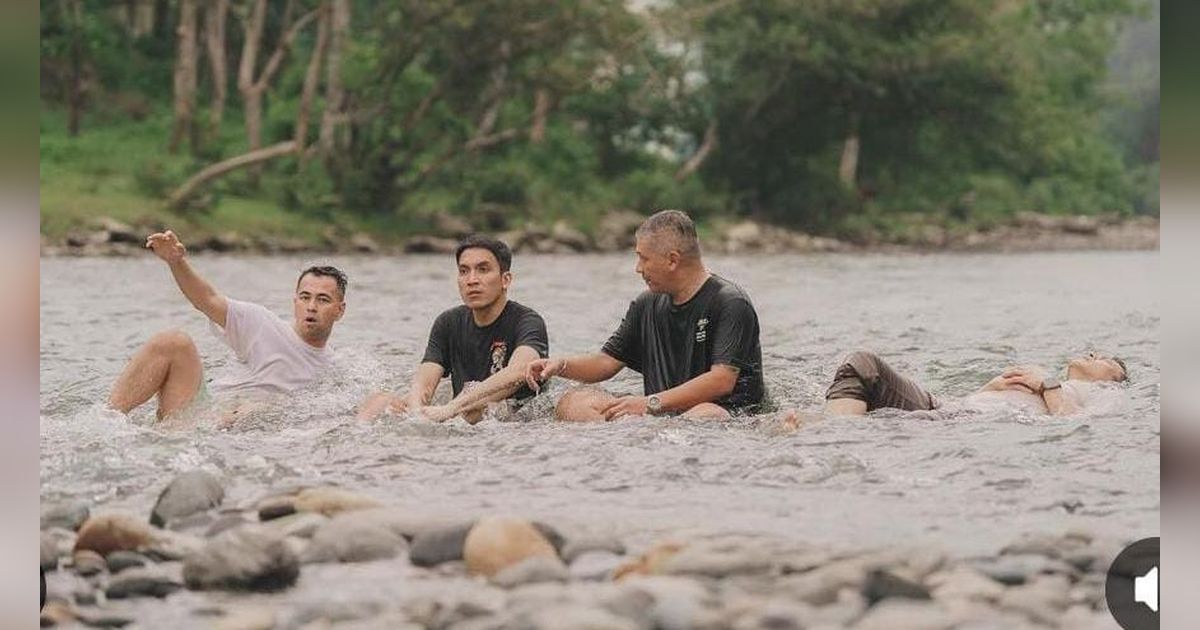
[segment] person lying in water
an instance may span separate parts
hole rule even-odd
[[[332,364],[332,356],[327,344],[333,327],[345,314],[346,274],[331,266],[314,266],[301,271],[293,296],[293,321],[288,323],[261,305],[232,299],[221,294],[190,265],[185,247],[171,230],[150,235],[145,246],[166,262],[179,288],[192,305],[212,322],[214,333],[234,351],[240,367],[232,374],[206,385],[202,361],[192,337],[178,329],[155,334],[135,353],[114,384],[108,406],[126,414],[157,395],[158,399],[157,416],[160,421],[175,415],[199,398],[206,389],[219,399],[225,397],[241,398],[258,393],[290,393],[311,383]]]
[[[474,235],[462,240],[456,250],[457,282],[462,304],[444,311],[434,322],[422,362],[417,368],[407,394],[375,393],[359,407],[358,419],[371,419],[383,413],[411,413],[433,421],[443,421],[460,415],[473,424],[479,421],[488,405],[502,403],[515,407],[536,394],[525,385],[525,367],[532,361],[548,355],[548,334],[544,320],[535,310],[507,298],[513,279],[511,250],[503,241],[481,235]],[[429,405],[439,383],[445,376],[450,376],[454,398],[446,405]]]
[[[637,272],[649,288],[631,303],[620,325],[598,353],[560,358],[540,359],[530,362],[525,375],[529,386],[535,389],[554,375],[587,384],[610,380],[626,366],[642,374],[644,395],[617,397],[592,387],[565,396],[558,402],[557,419],[579,421],[611,420],[626,416],[677,414],[693,419],[729,419],[734,412],[753,413],[760,411],[766,397],[757,313],[745,291],[735,284],[708,271],[703,262],[694,222],[683,212],[664,209],[648,218],[636,231]]]
[[[1090,352],[1084,356],[1071,359],[1061,373],[1062,381],[1045,368],[1035,365],[1010,367],[984,385],[981,389],[958,400],[959,404],[975,407],[1005,404],[1037,413],[1058,416],[1075,414],[1086,410],[1094,392],[1091,384],[1097,382],[1122,382],[1128,380],[1128,372],[1122,359]],[[826,393],[825,415],[846,416],[862,415],[880,408],[892,408],[909,411],[941,409],[949,404],[930,393],[916,381],[897,372],[873,352],[859,351],[851,353],[837,369],[832,383]]]

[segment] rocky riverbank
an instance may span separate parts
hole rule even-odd
[[[955,557],[931,548],[829,549],[789,540],[749,535],[669,537],[638,549],[618,538],[515,516],[437,513],[435,509],[389,505],[349,489],[325,486],[278,489],[236,506],[225,503],[224,480],[198,469],[174,477],[143,515],[114,512],[101,506],[59,505],[43,507],[40,560],[50,586],[42,626],[125,627],[168,609],[181,627],[212,627],[228,629],[323,628],[336,623],[358,628],[547,628],[641,629],[662,628],[848,628],[902,630],[958,627],[1091,628],[1112,624],[1104,604],[1104,572],[1125,541],[1106,540],[1078,530],[1051,536],[1025,536],[985,557]],[[294,589],[320,589],[323,579],[343,589],[356,572],[370,572],[391,587],[383,595],[357,594],[351,601],[288,601]]]
[[[934,251],[1011,252],[1082,250],[1153,250],[1159,247],[1159,220],[1153,217],[1071,216],[1019,213],[1009,222],[986,228],[950,228],[916,219],[888,236],[869,232],[852,241],[817,236],[753,221],[717,222],[704,228],[704,246],[709,253],[795,253],[897,251],[930,252]],[[332,253],[380,254],[453,252],[458,239],[486,226],[477,226],[458,216],[434,215],[426,233],[393,243],[362,232],[348,232],[330,226],[319,239],[309,240],[232,232],[184,236],[191,252],[236,252],[260,254]],[[507,242],[515,251],[550,254],[624,252],[632,248],[633,234],[645,216],[628,210],[609,213],[589,234],[561,221],[549,226],[531,225],[515,229],[489,230]],[[42,254],[50,256],[137,256],[147,234],[164,228],[160,225],[128,225],[103,216],[56,242],[42,241]]]

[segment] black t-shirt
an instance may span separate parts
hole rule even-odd
[[[423,361],[443,366],[443,375],[451,376],[454,396],[460,394],[466,383],[483,381],[508,365],[513,352],[520,346],[530,346],[543,358],[548,356],[548,335],[544,320],[537,312],[516,302],[509,300],[498,318],[486,327],[475,325],[470,309],[463,305],[446,310],[434,321]],[[526,385],[512,396],[518,400],[530,397],[534,394]]]
[[[603,347],[602,351],[642,374],[645,395],[655,394],[677,386],[711,370],[713,365],[728,365],[738,368],[739,374],[733,392],[715,403],[730,410],[751,410],[763,403],[765,393],[757,314],[746,293],[738,286],[713,274],[687,303],[674,306],[669,295],[645,292],[632,302],[620,326]]]

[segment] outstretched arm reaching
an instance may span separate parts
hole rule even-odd
[[[161,259],[167,263],[179,288],[192,305],[212,321],[223,328],[225,327],[228,307],[227,298],[221,294],[192,268],[186,257],[186,249],[174,232],[168,230],[164,232],[152,234],[148,237],[145,246],[150,249]]]
[[[514,352],[508,365],[479,384],[464,391],[447,405],[424,407],[421,412],[431,420],[440,422],[462,414],[473,424],[482,417],[468,414],[485,408],[488,403],[506,399],[519,390],[525,383],[526,365],[539,358],[537,351],[529,346],[519,346]]]
[[[624,363],[605,353],[597,353],[586,355],[579,355],[566,358],[554,358],[538,359],[530,362],[525,371],[526,381],[530,388],[536,391],[553,376],[557,376],[585,383],[594,383],[610,379],[625,367]]]

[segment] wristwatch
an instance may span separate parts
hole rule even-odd
[[[1059,380],[1053,377],[1049,377],[1044,379],[1042,384],[1041,391],[1042,394],[1049,390],[1061,388],[1061,384]]]
[[[647,410],[652,414],[658,414],[662,409],[662,401],[658,395],[652,395],[647,398]]]

